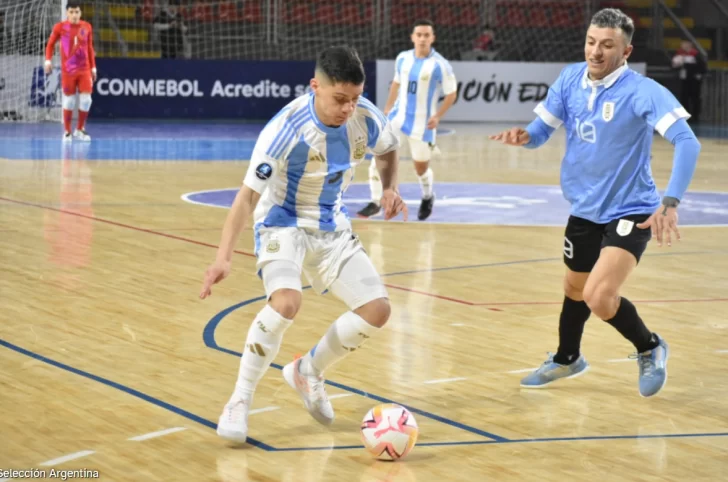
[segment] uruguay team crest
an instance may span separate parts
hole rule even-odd
[[[364,137],[359,137],[355,140],[354,153],[354,157],[356,160],[360,160],[364,158],[366,151],[366,143]]]
[[[603,106],[602,113],[603,120],[607,122],[611,121],[614,116],[615,108],[615,103],[613,102],[604,102]]]

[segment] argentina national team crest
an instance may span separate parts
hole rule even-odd
[[[603,120],[607,122],[611,121],[614,116],[615,108],[615,103],[613,102],[604,102],[603,107],[602,114]]]
[[[356,160],[360,160],[364,158],[366,151],[366,143],[364,137],[359,137],[355,140],[354,157]]]

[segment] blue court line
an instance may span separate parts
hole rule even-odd
[[[417,447],[430,447],[484,445],[527,443],[562,442],[613,440],[659,439],[684,438],[723,437],[728,436],[728,432],[717,432],[715,433],[692,433],[670,434],[638,435],[589,436],[579,437],[559,437],[543,438],[511,439],[500,441],[493,440],[481,441],[439,442],[418,443]],[[276,449],[277,452],[316,451],[327,450],[339,450],[364,449],[364,445],[347,445],[343,446],[302,447],[280,448]]]
[[[216,429],[217,424],[192,413],[134,389],[107,379],[64,364],[25,349],[1,339],[0,340],[0,345],[19,353],[53,366],[100,383],[116,389],[188,419],[209,428]],[[248,436],[247,443],[258,448],[268,451],[276,451],[274,447],[249,437]]]
[[[498,441],[507,441],[507,439],[498,435],[475,428],[405,404],[373,394],[336,382],[326,380],[325,384],[383,403],[394,403],[405,407],[411,412],[431,419],[459,429]],[[265,300],[267,296],[263,295],[258,297],[247,300],[227,308],[214,316],[205,327],[203,331],[203,341],[207,347],[229,354],[241,357],[242,353],[220,347],[215,340],[215,330],[225,316],[238,309],[253,303]],[[271,367],[280,370],[284,368],[280,365],[272,362]],[[304,286],[304,290],[312,288],[310,286]]]

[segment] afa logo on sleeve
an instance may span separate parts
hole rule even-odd
[[[273,169],[271,165],[267,163],[262,163],[256,167],[255,173],[258,178],[262,180],[266,180],[270,178],[273,173]]]

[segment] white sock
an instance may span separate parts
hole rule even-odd
[[[372,203],[373,202],[379,206],[383,192],[382,184],[380,178],[379,173],[376,166],[376,160],[372,159],[369,169],[369,180]]]
[[[269,305],[266,305],[256,316],[248,331],[235,389],[230,401],[242,399],[250,405],[256,386],[278,353],[285,331],[290,327],[293,321],[284,318]]]
[[[433,186],[434,176],[432,170],[428,167],[427,171],[421,176],[418,176],[419,181],[422,191],[423,195],[423,199],[428,199],[432,197],[433,193]]]
[[[328,368],[339,361],[358,348],[369,338],[375,334],[380,328],[371,325],[358,315],[350,311],[340,316],[332,325],[316,346],[303,357],[300,369],[302,374],[315,375],[320,375]]]

